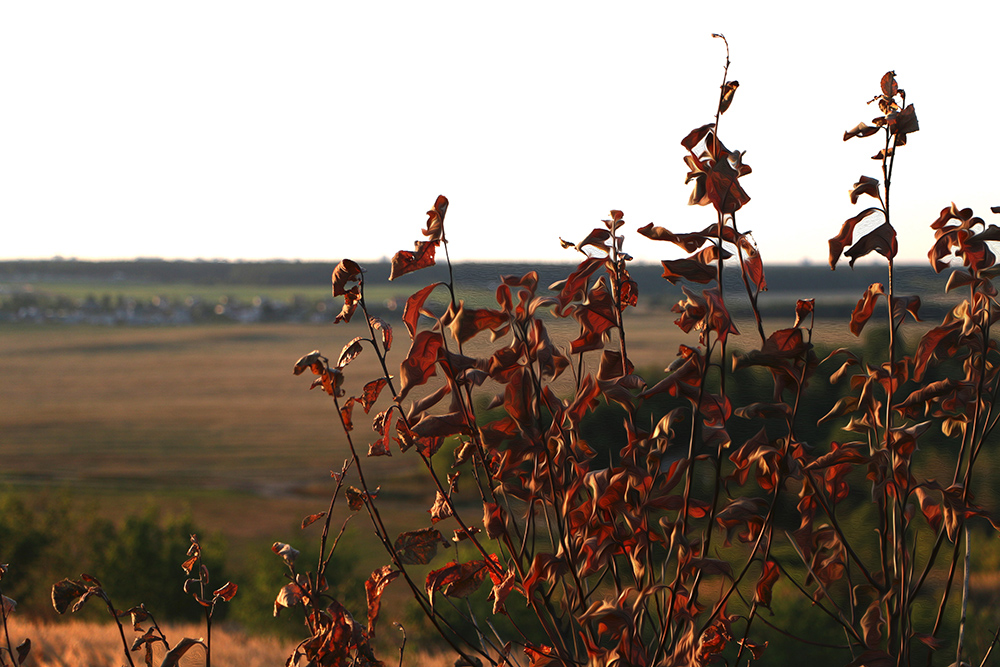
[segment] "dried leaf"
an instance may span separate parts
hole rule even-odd
[[[772,590],[779,577],[779,569],[776,562],[769,560],[764,563],[762,571],[757,583],[755,591],[755,601],[762,606],[770,608],[772,596]]]
[[[814,313],[815,305],[815,299],[801,300],[802,299],[796,301],[796,318],[793,327],[798,328],[802,323],[807,315],[811,315]]]
[[[341,352],[336,365],[339,368],[343,368],[354,359],[362,352],[364,339],[361,337],[356,337],[346,345],[344,347]]]
[[[435,501],[433,505],[428,511],[431,516],[432,523],[436,523],[453,515],[453,513],[448,498],[438,490]]]
[[[386,587],[402,573],[398,570],[392,570],[391,565],[386,565],[373,571],[365,583],[368,619],[368,636],[374,639],[376,623],[380,612],[381,598]]]
[[[452,562],[439,569],[431,571],[427,576],[425,588],[432,605],[434,593],[439,592],[448,597],[467,597],[476,591],[484,580],[489,570],[485,560],[476,560],[460,564]]]
[[[26,638],[16,647],[17,659],[17,665],[23,665],[30,651],[32,644],[30,639]]]
[[[439,241],[444,240],[444,230],[443,225],[445,217],[449,204],[448,199],[443,195],[439,195],[436,200],[433,208],[427,212],[428,218],[423,234],[428,237],[428,241]]]
[[[279,616],[281,609],[288,608],[303,603],[305,596],[305,591],[295,582],[290,582],[280,589],[274,604],[273,613],[275,617]]]
[[[398,400],[402,401],[412,388],[425,384],[429,378],[436,374],[436,365],[441,351],[444,346],[441,334],[434,331],[425,330],[419,332],[414,338],[406,357],[402,362],[400,368],[401,385]]]
[[[881,283],[872,283],[857,304],[852,314],[850,324],[850,330],[855,336],[859,336],[868,320],[871,319],[878,296],[885,294],[884,288]]]
[[[285,562],[289,567],[293,567],[296,559],[300,552],[286,543],[276,542],[272,546],[272,551],[276,554],[282,557]]]
[[[382,333],[382,338],[384,350],[388,352],[391,348],[393,338],[392,327],[379,317],[371,316],[369,319],[370,325],[376,330],[380,330]]]
[[[397,538],[394,544],[394,548],[403,564],[427,564],[435,555],[439,544],[447,544],[439,531],[433,528],[426,528],[418,530],[401,533]]]
[[[435,251],[439,241],[415,241],[415,251],[399,251],[393,257],[391,263],[390,281],[401,276],[435,264]]]
[[[304,529],[326,516],[326,511],[321,511],[321,512],[309,515],[304,518],[301,523],[301,528]]]
[[[181,658],[189,649],[196,645],[200,645],[205,647],[204,641],[200,638],[198,639],[184,638],[172,649],[166,653],[159,667],[177,667]]]
[[[866,137],[876,133],[880,128],[876,126],[869,126],[863,122],[862,122],[850,130],[844,132],[843,140],[846,141],[854,137]]]
[[[76,600],[87,594],[88,589],[84,585],[76,581],[67,578],[53,584],[51,595],[53,606],[59,614],[65,613]]]
[[[363,389],[361,396],[356,399],[362,406],[366,414],[368,414],[376,401],[381,391],[387,384],[387,379],[383,377],[366,383]]]
[[[402,320],[411,338],[415,337],[418,321],[425,302],[434,289],[446,283],[438,282],[426,286],[409,297],[405,305]]]
[[[879,192],[880,180],[862,175],[859,180],[849,192],[851,203],[856,204],[859,198],[864,195],[868,195],[876,199],[880,199],[880,190]]]
[[[238,589],[237,584],[228,581],[225,585],[214,591],[213,595],[213,599],[222,600],[226,602],[231,601],[236,594]]]
[[[736,91],[739,86],[739,82],[734,80],[724,83],[719,109],[720,114],[725,113],[731,105]]]
[[[835,269],[837,263],[845,248],[849,246],[853,243],[853,235],[855,227],[863,220],[869,216],[878,213],[884,214],[881,208],[873,207],[865,210],[844,222],[840,231],[837,236],[829,240],[829,261],[831,269]]]
[[[851,258],[850,267],[854,265],[855,261],[874,251],[889,259],[893,259],[898,251],[897,236],[895,230],[889,223],[885,222],[858,240],[844,255]]]

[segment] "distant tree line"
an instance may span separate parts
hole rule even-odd
[[[337,262],[269,261],[251,262],[156,260],[102,261],[61,260],[0,260],[0,288],[5,283],[48,282],[94,282],[122,285],[116,291],[128,297],[128,284],[176,284],[274,287],[317,286],[332,274]],[[794,298],[817,297],[817,315],[823,317],[842,317],[854,308],[851,300],[823,299],[830,291],[829,269],[824,265],[783,266],[768,267],[766,279],[770,293],[762,296],[761,305],[764,314],[781,316],[793,312]],[[546,286],[566,275],[568,263],[532,264],[517,262],[471,262],[454,264],[455,281],[467,290],[494,291],[501,275],[522,275],[533,270],[539,272],[539,283]],[[680,287],[661,279],[662,267],[657,264],[635,264],[629,270],[643,289],[643,305],[657,309],[668,308],[683,296]],[[897,293],[927,294],[928,285],[939,285],[929,266],[897,266]],[[843,294],[855,295],[862,292],[872,283],[884,280],[878,267],[857,265],[853,270],[838,276],[837,289]],[[367,273],[379,280],[390,274],[389,261],[361,263]],[[437,266],[426,270],[422,278],[445,282],[448,278],[445,267]],[[416,285],[414,276],[404,275],[394,283],[405,293]],[[741,290],[739,270],[728,271],[725,281],[732,289]],[[925,304],[920,312],[929,317],[940,316],[941,305]],[[739,316],[738,299],[733,312]]]

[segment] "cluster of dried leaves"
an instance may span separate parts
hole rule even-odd
[[[846,221],[830,245],[830,265],[876,253],[887,259],[889,287],[873,283],[860,299],[848,326],[858,336],[885,296],[890,336],[886,360],[865,360],[853,349],[838,349],[821,362],[811,344],[815,302],[798,300],[793,326],[766,333],[756,303],[767,287],[762,260],[751,234],[737,227],[737,214],[750,200],[740,180],[751,172],[742,152],[728,149],[719,138],[720,119],[732,103],[738,82],[723,80],[716,118],[683,138],[692,204],[712,207],[717,220],[698,232],[674,232],[648,223],[637,233],[681,248],[688,256],[663,261],[663,279],[706,287],[682,289],[686,298],[671,308],[682,331],[698,333],[697,344],[682,345],[664,378],[650,387],[629,362],[624,312],[638,302],[639,289],[628,273],[621,210],[577,243],[561,242],[586,256],[568,277],[543,292],[536,273],[501,277],[494,308],[474,308],[457,299],[451,282],[430,284],[409,297],[402,317],[411,344],[400,367],[398,390],[385,362],[392,340],[390,326],[367,313],[362,267],[346,259],[333,274],[334,293],[346,297],[342,318],[348,321],[360,306],[372,335],[349,342],[334,367],[317,351],[298,360],[296,374],[309,370],[335,402],[354,455],[337,476],[331,511],[349,468],[354,467],[362,487],[345,493],[352,510],[366,509],[390,560],[367,581],[368,627],[354,621],[325,591],[322,562],[318,576],[296,574],[285,545],[274,545],[293,573],[275,608],[303,604],[312,634],[289,665],[381,664],[370,653],[383,591],[395,578],[404,581],[426,615],[469,665],[698,665],[759,659],[768,645],[753,638],[760,608],[770,608],[777,583],[796,589],[815,607],[818,621],[841,627],[843,665],[909,665],[919,647],[930,655],[946,644],[939,635],[968,519],[988,516],[969,493],[976,459],[997,423],[998,349],[989,332],[996,318],[995,258],[988,244],[1000,239],[1000,229],[952,205],[935,220],[931,263],[938,272],[959,258],[946,289],[968,289],[968,296],[906,356],[896,335],[907,313],[919,321],[920,298],[894,294],[892,276],[897,244],[888,209],[892,168],[898,150],[918,128],[915,111],[889,71],[874,99],[881,115],[846,132],[843,139],[881,135],[885,143],[873,158],[882,168],[881,180],[863,175],[849,192],[853,203],[870,196],[879,202]],[[435,498],[429,510],[431,525],[393,536],[387,531],[354,441],[353,406],[371,411],[387,389],[393,401],[375,415],[368,457],[412,450],[424,462]],[[820,421],[836,420],[848,440],[809,444],[800,438],[803,394],[821,363],[840,364],[830,381],[847,385],[844,395]],[[728,353],[727,344],[740,333],[728,309],[721,276],[725,262],[738,265],[761,343]],[[428,214],[424,240],[393,258],[391,279],[431,265],[444,236],[448,200],[441,196]],[[581,435],[581,424],[602,400],[623,407],[626,436],[607,461]],[[934,431],[956,442],[958,453],[951,483],[918,477],[914,465],[919,438]],[[860,548],[843,528],[840,507],[863,484],[870,489],[869,527],[878,535],[877,549]],[[473,618],[472,607],[451,604],[443,614],[440,600],[467,598],[486,586],[494,616],[507,615],[512,603],[529,609],[534,628],[514,623],[504,636],[490,618]],[[343,401],[343,369],[367,345],[378,356],[385,375],[366,384],[361,394]],[[747,405],[733,405],[726,387],[742,374],[770,377],[771,394]],[[658,394],[671,396],[675,405],[646,428],[637,418],[641,406]],[[546,316],[575,319],[580,334],[561,347],[550,336]],[[465,516],[470,501],[457,502],[458,478],[467,475],[483,509],[482,519]],[[468,357],[462,346],[487,331],[495,345],[491,353]],[[917,628],[912,610],[937,599],[935,623]],[[963,374],[925,383],[929,370],[957,360]],[[799,524],[784,530],[776,516],[778,507],[795,507]],[[452,625],[457,613],[479,631],[463,639]],[[733,420],[757,425],[753,436],[733,439]],[[452,471],[444,480],[431,458],[451,455]],[[481,393],[487,408],[502,407],[501,417],[485,418],[475,408]],[[947,586],[927,584],[934,570],[947,571]],[[448,545],[456,558],[443,564],[435,558]],[[443,287],[446,305],[434,306],[430,296]],[[782,618],[760,621],[781,630]],[[571,392],[556,389],[568,375]],[[447,538],[441,522],[455,526]]]
[[[53,606],[59,614],[79,611],[90,598],[96,597],[104,602],[119,631],[126,660],[130,666],[134,667],[132,652],[142,651],[144,665],[152,667],[154,660],[153,645],[160,643],[167,650],[158,667],[177,667],[181,659],[192,647],[199,645],[205,650],[205,667],[211,667],[212,616],[218,602],[230,602],[237,593],[238,586],[231,581],[209,594],[209,569],[202,561],[202,548],[196,536],[190,535],[191,542],[186,559],[180,566],[188,576],[182,587],[205,610],[206,622],[206,638],[184,638],[172,647],[151,612],[142,604],[123,610],[117,610],[99,580],[89,574],[82,574],[79,580],[65,579],[53,584],[51,595]],[[133,630],[138,634],[129,646],[121,620],[126,617],[130,618]]]

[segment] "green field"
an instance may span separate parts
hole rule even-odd
[[[154,497],[170,505],[192,505],[198,521],[241,539],[263,534],[277,523],[285,525],[330,490],[329,473],[350,454],[329,396],[307,389],[312,379],[291,374],[295,359],[315,348],[334,358],[346,342],[368,332],[356,323],[333,326],[284,324],[158,328],[40,327],[9,326],[0,329],[0,396],[0,446],[5,454],[0,483],[19,489],[61,488],[98,499],[112,510],[134,504],[127,497]],[[669,313],[638,315],[629,312],[629,353],[638,367],[665,367],[675,356],[678,343],[696,340],[676,329]],[[385,479],[397,496],[403,484],[392,479],[409,476],[418,462],[411,454],[367,461],[377,476]],[[368,351],[346,367],[347,391],[357,393],[362,385],[379,374],[375,356]],[[248,504],[272,507],[267,516],[288,505],[290,514],[264,522],[230,524],[227,518]],[[375,436],[359,410],[354,435],[363,454]],[[395,370],[408,345],[404,328],[397,324],[391,370]],[[555,339],[573,334],[572,323],[553,322]],[[843,335],[830,335],[828,344],[847,342]],[[412,506],[410,497],[402,497],[404,507]],[[196,508],[207,503],[202,517]],[[231,499],[237,509],[225,509]],[[377,409],[387,406],[387,395]]]

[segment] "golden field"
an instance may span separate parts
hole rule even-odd
[[[15,614],[10,621],[11,641],[15,646],[25,638],[29,638],[33,644],[24,667],[108,667],[125,663],[123,647],[116,628],[112,625],[77,622],[52,624],[18,620]],[[253,637],[225,628],[215,628],[212,637],[212,656],[215,664],[230,667],[276,667],[284,664],[297,642],[265,637]],[[404,647],[404,664],[410,667],[449,667],[454,661],[447,656],[415,651],[410,647]],[[205,627],[193,625],[170,625],[162,627],[172,646],[183,637],[203,638]],[[204,650],[195,645],[180,660],[181,667],[195,667],[206,664]],[[388,665],[398,664],[398,651],[391,655],[379,656]],[[154,664],[158,664],[165,652],[158,643],[154,649]],[[142,652],[132,654],[136,664],[143,664]],[[130,643],[135,633],[126,627],[126,637]]]

